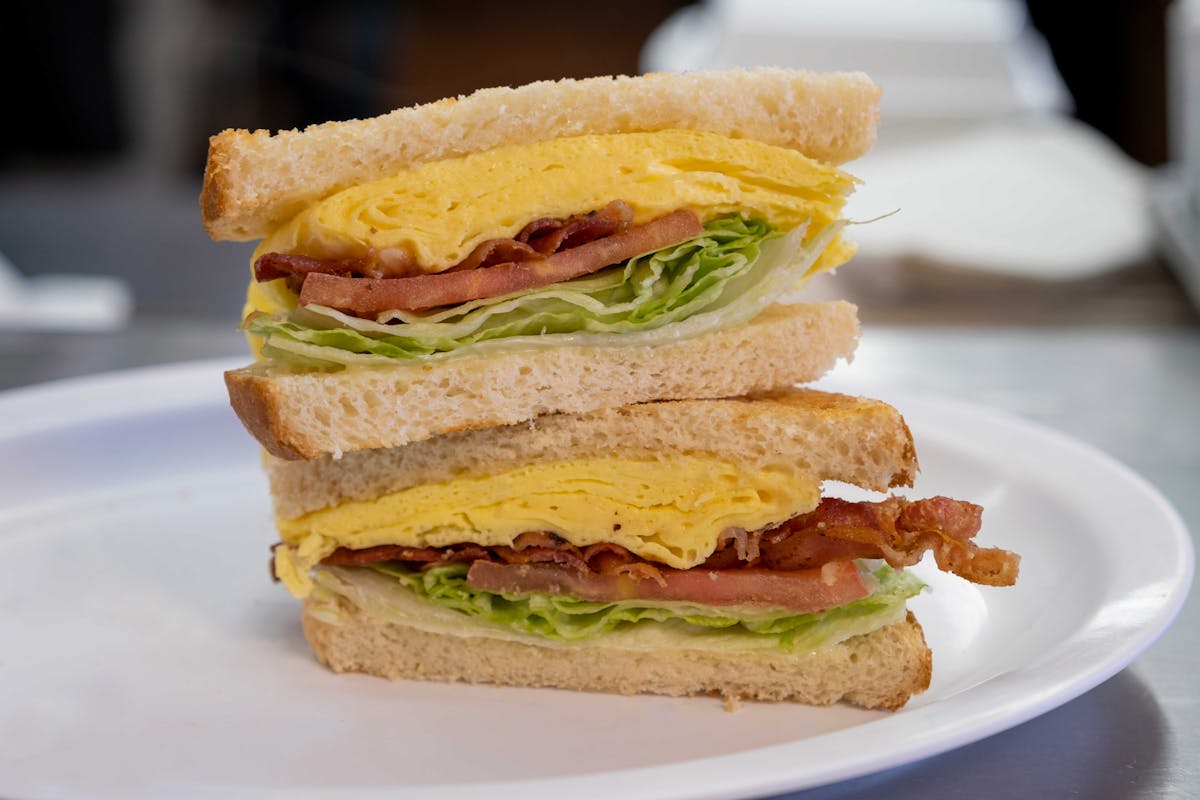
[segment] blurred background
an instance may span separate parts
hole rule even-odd
[[[141,336],[140,355],[123,357],[131,324],[172,332],[174,358],[237,347],[236,327],[252,244],[209,242],[196,205],[209,135],[227,127],[281,129],[370,114],[484,87],[555,78],[761,64],[868,71],[884,88],[883,123],[876,151],[848,169],[865,180],[849,211],[856,220],[880,219],[854,228],[861,253],[852,265],[810,287],[813,294],[857,301],[865,324],[1196,327],[1200,281],[1197,252],[1200,13],[1192,0],[1121,0],[1089,4],[1086,23],[1073,5],[1043,0],[806,0],[619,0],[597,7],[533,0],[505,2],[115,0],[59,4],[19,0],[6,6],[4,62],[25,90],[11,103],[0,160],[0,364],[11,368],[4,385],[59,374],[51,365],[30,374],[28,338],[58,331],[61,357],[128,362],[166,360]]]
[[[1046,424],[1123,461],[1165,493],[1194,531],[1200,530],[1200,20],[1200,0],[904,0],[614,0],[601,4],[521,0],[437,2],[366,0],[98,0],[62,3],[16,0],[4,5],[0,54],[9,89],[0,160],[0,389],[122,368],[211,357],[249,360],[239,326],[252,243],[212,243],[203,231],[197,201],[209,136],[224,128],[287,129],[334,119],[366,116],[483,87],[566,77],[763,64],[867,71],[884,89],[879,145],[848,169],[864,181],[849,207],[860,255],[846,267],[809,283],[813,297],[844,297],[858,303],[865,331],[852,367],[834,371],[832,387],[903,403],[907,392],[977,403]],[[978,781],[1040,752],[1023,783],[1046,796],[1090,796],[1099,785],[1124,798],[1196,797],[1200,752],[1195,671],[1200,594],[1195,592],[1178,625],[1130,671],[1051,716],[886,778],[892,797],[1012,795],[1008,781]],[[136,462],[148,446],[132,433],[111,457]],[[875,779],[820,796],[878,795]],[[1020,491],[1055,491],[1042,472],[1014,485]],[[0,467],[28,470],[30,465],[0,451]],[[1138,724],[1111,724],[1117,708]],[[218,364],[201,364],[219,388]],[[1103,498],[1095,513],[1120,515]]]

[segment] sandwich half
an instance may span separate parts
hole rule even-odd
[[[897,708],[930,682],[931,658],[920,627],[904,605],[923,585],[904,570],[932,551],[938,567],[980,584],[1008,585],[1016,578],[1018,558],[1007,551],[976,546],[980,507],[942,497],[912,500],[886,494],[871,502],[852,502],[824,494],[827,482],[842,482],[880,493],[911,484],[917,465],[911,436],[899,413],[883,402],[791,388],[739,399],[665,401],[540,418],[530,423],[453,433],[410,444],[306,461],[266,460],[281,541],[273,553],[274,574],[303,602],[303,628],[318,659],[334,669],[382,676],[633,693],[694,694],[826,704],[842,700],[872,708]]]
[[[579,413],[636,402],[735,396],[813,380],[853,353],[859,333],[855,309],[846,302],[783,304],[808,277],[849,260],[855,248],[844,236],[843,205],[856,180],[836,166],[863,154],[875,139],[878,89],[865,75],[759,70],[571,80],[488,90],[378,117],[275,133],[228,130],[212,138],[201,204],[207,230],[215,239],[259,239],[244,320],[258,363],[226,375],[232,404],[250,431],[278,458],[296,459],[402,445],[444,433],[513,423],[552,413]]]
[[[905,602],[923,587],[906,569],[931,551],[938,567],[980,584],[1005,585],[1015,580],[1018,558],[1003,550],[975,545],[982,509],[944,496],[912,500],[886,492],[911,485],[917,465],[911,436],[899,414],[884,403],[794,388],[853,355],[859,332],[855,308],[847,303],[791,303],[807,279],[852,257],[841,210],[856,181],[837,166],[867,151],[875,137],[877,89],[864,75],[755,70],[553,82],[491,90],[376,117],[277,133],[228,131],[212,138],[200,206],[214,239],[258,239],[243,322],[257,361],[225,375],[232,406],[264,448],[280,540],[272,554],[273,573],[303,604],[303,628],[318,658],[333,669],[385,676],[636,693],[693,694],[897,708],[930,681],[931,655]],[[837,498],[838,482],[881,494],[868,503]]]

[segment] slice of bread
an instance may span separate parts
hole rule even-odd
[[[245,425],[272,455],[290,460],[374,448],[395,447],[450,432],[517,423],[551,413],[576,413],[654,400],[729,397],[777,389],[819,378],[840,359],[850,360],[860,334],[855,307],[843,301],[772,307],[746,325],[656,347],[566,346],[505,351],[447,359],[436,363],[353,369],[329,373],[274,372],[268,362],[225,373],[232,406]]]
[[[302,131],[227,130],[211,138],[200,204],[207,231],[216,240],[247,240],[262,237],[306,206],[345,187],[395,174],[418,164],[506,146],[580,135],[682,129],[706,131],[796,149],[819,161],[838,165],[866,153],[875,140],[880,90],[863,73],[811,73],[775,68],[548,81],[512,88],[483,89],[467,96],[399,110],[376,118],[314,125]]]
[[[710,455],[752,471],[783,464],[800,465],[805,473],[878,491],[913,485],[917,464],[912,437],[899,412],[884,402],[806,389],[789,389],[738,399],[665,401],[638,404],[580,414],[552,414],[526,423],[446,434],[400,447],[356,451],[336,460],[328,456],[306,461],[265,458],[276,515],[286,520],[349,501],[364,501],[422,484],[446,481],[463,476],[501,472],[527,464],[610,455],[641,458],[669,458],[681,455]]]
[[[814,652],[792,654],[769,652],[731,653],[670,649],[631,652],[607,647],[551,648],[494,638],[447,636],[374,619],[356,608],[343,606],[344,624],[330,624],[307,613],[311,600],[306,602],[301,624],[317,659],[336,672],[360,672],[395,680],[411,679],[494,684],[527,687],[548,687],[627,694],[648,693],[677,696],[711,693],[728,699],[785,700],[821,705],[843,701],[870,708],[897,709],[929,685],[933,661],[919,624],[910,612],[906,620]]]

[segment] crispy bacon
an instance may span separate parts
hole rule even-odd
[[[587,571],[587,565],[578,549],[561,538],[549,532],[525,532],[516,537],[511,546],[500,546],[489,548],[493,558],[504,563],[524,564],[529,563],[554,563],[580,571]]]
[[[299,300],[300,305],[322,305],[358,314],[376,314],[391,310],[419,310],[503,295],[560,282],[592,273],[630,258],[690,239],[703,230],[697,215],[688,209],[681,209],[642,225],[555,253],[543,259],[500,264],[481,269],[452,271],[401,278],[360,278],[312,272],[305,277]]]
[[[584,244],[606,236],[610,236],[626,230],[633,221],[634,212],[624,201],[616,200],[599,210],[573,216],[565,220],[549,218],[544,218],[531,222],[516,235],[515,240],[529,245],[538,253],[547,255]]]
[[[371,267],[370,258],[318,259],[300,255],[276,253],[266,253],[254,261],[254,276],[257,283],[282,278],[286,278],[289,289],[298,293],[307,275],[311,273],[320,272],[347,277],[366,274]]]
[[[384,545],[360,549],[339,548],[324,559],[321,563],[332,566],[357,566],[391,560],[418,563],[448,563],[447,549],[429,548],[413,548],[390,545]]]
[[[491,553],[481,546],[470,543],[465,543],[445,548],[413,548],[390,545],[385,545],[359,549],[339,548],[322,560],[323,564],[334,566],[357,566],[384,561],[399,561],[429,565],[470,562],[491,557]]]
[[[588,545],[582,551],[582,556],[591,571],[606,573],[623,565],[640,560],[624,547],[610,542]]]
[[[860,558],[881,558],[877,547],[866,543],[838,540],[814,531],[794,536],[785,524],[763,537],[762,556],[757,563],[772,569],[801,569],[815,567],[830,561]]]
[[[550,548],[568,544],[561,537],[549,532],[524,532],[515,538],[512,545],[512,549],[518,551],[534,548]]]
[[[658,565],[642,560],[623,547],[612,543],[600,543],[583,548],[582,555],[587,567],[587,571],[601,575],[634,574],[644,578],[659,580]]]
[[[572,216],[568,218],[541,218],[530,223],[511,239],[499,238],[487,240],[475,247],[468,257],[444,272],[483,268],[508,263],[539,260],[554,253],[622,232],[628,228],[633,218],[633,210],[624,201],[616,200],[599,210]]]
[[[633,211],[624,201],[614,200],[601,209],[565,218],[542,218],[529,223],[515,237],[490,239],[478,244],[466,258],[443,272],[470,270],[504,264],[543,260],[551,254],[625,231],[633,220]],[[286,277],[289,288],[299,293],[307,275],[316,273],[348,278],[406,278],[424,274],[409,253],[404,249],[391,248],[382,250],[371,249],[362,257],[324,259],[295,254],[271,252],[261,256],[254,262],[254,278],[260,282]]]
[[[1019,555],[997,548],[980,548],[971,540],[980,528],[983,508],[974,504],[942,497],[913,501],[891,497],[878,503],[855,503],[833,498],[825,498],[815,511],[792,519],[771,534],[786,528],[788,534],[763,544],[763,559],[769,563],[792,565],[803,562],[804,548],[814,534],[837,543],[830,546],[841,552],[857,552],[856,557],[882,557],[893,567],[912,566],[928,551],[933,551],[938,568],[979,584],[1005,586],[1015,583],[1019,568]]]
[[[541,260],[545,256],[529,244],[513,239],[490,239],[481,243],[474,248],[468,257],[444,272],[451,272],[487,268],[496,264]]]
[[[997,548],[980,548],[971,540],[980,528],[982,509],[974,504],[942,497],[913,501],[892,497],[880,502],[852,502],[826,497],[815,510],[763,531],[748,532],[732,529],[723,533],[717,550],[697,569],[706,573],[751,570],[787,572],[806,570],[860,558],[882,558],[896,568],[916,564],[926,551],[933,551],[938,567],[974,582],[989,585],[1011,585],[1018,575],[1019,555]],[[599,543],[581,549],[548,532],[529,532],[519,535],[511,547],[482,547],[470,544],[441,549],[383,546],[354,551],[340,548],[322,562],[334,565],[357,565],[386,560],[407,561],[427,567],[444,563],[486,561],[505,565],[548,564],[561,566],[581,575],[636,578],[661,583],[668,568],[639,558],[615,543]]]
[[[405,250],[392,248],[383,250],[370,249],[364,256],[335,259],[322,259],[296,254],[266,253],[254,261],[254,276],[257,283],[285,277],[288,287],[294,292],[299,293],[308,275],[318,273],[344,277],[391,278],[420,274],[415,262]],[[531,250],[528,245],[518,245],[522,249]],[[534,256],[540,257],[535,251]]]

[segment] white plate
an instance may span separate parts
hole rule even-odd
[[[971,498],[986,506],[984,540],[1022,553],[1022,578],[1013,589],[987,589],[918,568],[935,590],[913,602],[934,653],[934,685],[897,714],[750,703],[732,714],[713,699],[628,698],[555,691],[404,683],[330,674],[313,662],[299,632],[295,602],[268,580],[266,563],[273,528],[255,446],[227,409],[217,362],[202,363],[91,378],[0,396],[0,797],[462,797],[740,797],[820,785],[926,757],[1006,729],[1079,695],[1125,666],[1163,631],[1184,600],[1193,567],[1193,552],[1180,518],[1147,483],[1103,455],[1046,429],[969,406],[913,397],[887,397],[905,412],[917,440],[923,469],[916,494]]]

